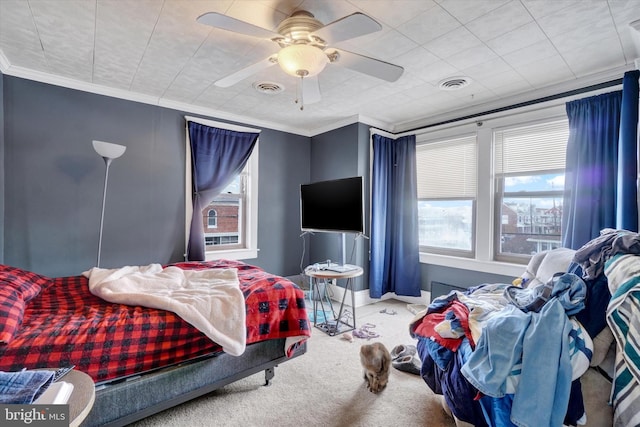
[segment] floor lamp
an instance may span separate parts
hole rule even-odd
[[[98,249],[96,267],[100,266],[101,249],[102,241],[105,205],[107,190],[109,168],[112,161],[124,154],[126,147],[121,145],[105,142],[94,140],[92,143],[95,151],[104,159],[105,165],[105,173],[103,194],[101,214],[100,225]]]

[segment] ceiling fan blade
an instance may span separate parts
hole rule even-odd
[[[318,37],[329,45],[339,42],[375,32],[381,30],[382,26],[376,21],[367,15],[357,12],[332,22],[310,34],[311,37]]]
[[[226,88],[231,86],[252,75],[277,63],[277,55],[271,55],[271,56],[251,65],[233,73],[221,79],[214,82],[215,86]]]
[[[343,50],[333,49],[335,52],[326,52],[330,58],[336,54],[336,58],[331,60],[331,63],[374,77],[391,82],[397,81],[404,72],[404,68],[384,61]]]
[[[210,12],[202,15],[197,18],[197,22],[203,24],[233,32],[255,37],[269,39],[276,37],[281,37],[279,34],[267,29],[216,12]]]
[[[302,100],[304,104],[310,104],[318,102],[321,100],[320,90],[318,76],[316,76],[302,78],[301,88],[302,96]]]

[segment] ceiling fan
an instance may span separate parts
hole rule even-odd
[[[320,101],[320,93],[317,75],[329,64],[334,64],[390,82],[398,80],[404,71],[403,67],[373,58],[329,46],[336,43],[381,30],[382,26],[372,18],[360,12],[351,14],[325,25],[318,21],[309,11],[299,10],[281,22],[276,32],[215,12],[205,13],[197,18],[198,23],[237,33],[270,40],[278,44],[281,49],[270,56],[214,82],[218,87],[229,87],[258,72],[276,64],[289,75],[300,78],[300,102],[302,110],[305,104]]]

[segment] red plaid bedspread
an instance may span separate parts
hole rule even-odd
[[[221,352],[222,348],[172,312],[148,308],[109,303],[91,294],[88,289],[88,279],[82,276],[55,278],[26,307],[22,326],[15,338],[7,345],[0,345],[0,371],[12,371],[45,367],[51,368],[72,365],[91,376],[97,383],[177,363],[205,355]],[[224,268],[237,268],[241,289],[245,297],[246,309],[247,344],[270,339],[310,336],[309,322],[305,307],[303,291],[287,279],[267,273],[261,268],[230,260],[198,263],[180,263],[175,265],[185,269]]]

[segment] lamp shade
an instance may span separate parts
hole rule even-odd
[[[301,44],[287,46],[278,52],[278,63],[282,69],[286,73],[295,77],[309,77],[314,76],[321,72],[328,62],[328,56],[319,48],[314,46]]]
[[[98,154],[104,158],[111,159],[115,159],[123,155],[126,149],[126,146],[116,144],[102,141],[93,140],[92,142],[94,149]]]

